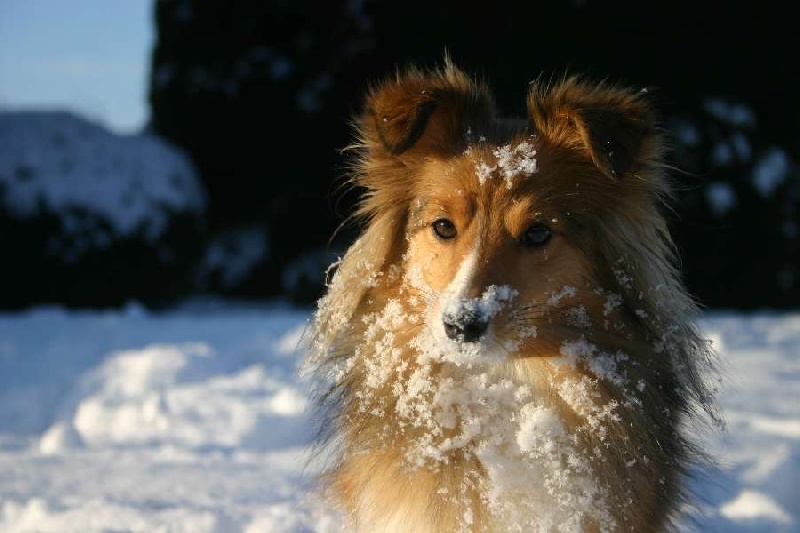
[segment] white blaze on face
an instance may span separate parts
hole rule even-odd
[[[443,324],[444,317],[448,317],[452,320],[464,315],[464,302],[469,301],[465,297],[468,291],[477,264],[478,252],[477,248],[471,251],[463,260],[454,278],[442,293],[439,299],[439,310],[437,324],[434,330],[446,337]]]
[[[464,296],[467,292],[471,281],[474,275],[474,271],[477,264],[478,254],[478,249],[473,249],[463,260],[455,276],[442,294],[442,301],[445,303],[464,300]]]
[[[477,317],[485,321],[489,321],[502,310],[504,306],[508,305],[519,292],[508,286],[502,286],[490,285],[484,288],[479,297],[467,298],[478,261],[478,250],[474,249],[465,257],[452,281],[441,294],[439,304],[439,311],[435,328],[437,335],[446,337],[443,324],[445,320],[453,325]]]

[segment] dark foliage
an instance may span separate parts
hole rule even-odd
[[[263,223],[271,237],[269,257],[237,293],[254,297],[285,295],[286,266],[328,247],[328,238],[351,208],[351,198],[336,189],[347,157],[339,152],[350,140],[349,121],[369,85],[411,62],[423,67],[439,65],[446,50],[463,69],[485,77],[494,89],[501,110],[510,116],[523,113],[528,80],[578,72],[650,89],[667,127],[675,131],[673,163],[681,200],[672,222],[691,291],[708,307],[795,307],[800,301],[800,176],[797,163],[800,147],[796,125],[800,84],[796,61],[800,51],[787,5],[773,0],[737,2],[512,2],[287,0],[160,0],[156,2],[157,43],[154,49],[150,96],[153,129],[192,155],[210,194],[209,228],[215,232],[239,224]],[[303,302],[313,300],[321,288],[322,273],[300,281]],[[344,230],[332,249],[340,248],[352,235]]]
[[[63,234],[63,222],[65,215],[83,219],[88,226],[98,227],[107,226],[105,220],[92,213],[80,210],[72,210],[68,213],[43,212],[31,218],[19,219],[0,212],[0,234],[4,235],[3,248],[10,251],[0,266],[0,308],[9,309],[20,308],[39,303],[57,303],[72,307],[118,307],[132,300],[137,300],[153,308],[169,305],[177,298],[185,297],[193,291],[190,275],[202,249],[200,221],[194,214],[174,214],[165,232],[154,242],[139,233],[112,239],[107,246],[91,248],[78,257],[70,258],[53,251],[57,247],[69,248],[72,244],[57,237]]]

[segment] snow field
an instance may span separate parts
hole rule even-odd
[[[314,497],[309,488],[316,468],[307,462],[312,433],[307,390],[297,376],[300,340],[311,311],[275,306],[187,306],[175,311],[154,314],[134,305],[120,311],[71,312],[53,307],[0,315],[0,532],[248,532],[338,532],[337,516]],[[698,523],[685,522],[686,531],[797,531],[800,520],[800,313],[709,313],[701,325],[718,348],[725,366],[720,398],[728,425],[727,432],[709,436],[709,450],[720,466],[699,473],[696,484],[702,499]],[[530,425],[548,425],[545,413],[530,413]]]

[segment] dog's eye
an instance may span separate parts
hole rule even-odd
[[[453,222],[448,219],[441,218],[433,222],[432,227],[434,232],[439,238],[444,239],[451,239],[455,237],[457,233],[456,227]]]
[[[532,247],[540,247],[545,245],[552,239],[552,229],[543,223],[535,223],[527,228],[521,239],[524,245]]]

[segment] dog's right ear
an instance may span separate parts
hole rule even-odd
[[[657,133],[654,112],[642,91],[616,86],[606,82],[591,82],[572,76],[551,87],[536,83],[531,86],[528,101],[529,115],[537,133],[557,144],[571,147],[588,155],[597,168],[609,177],[620,178],[631,172],[653,164],[660,154],[660,139]]]
[[[413,69],[379,85],[368,94],[360,126],[362,138],[371,157],[389,156],[406,163],[419,157],[434,154],[447,155],[465,149],[469,130],[489,121],[495,112],[494,104],[488,90],[482,85],[476,84],[463,72],[447,61],[443,70],[426,73]]]

